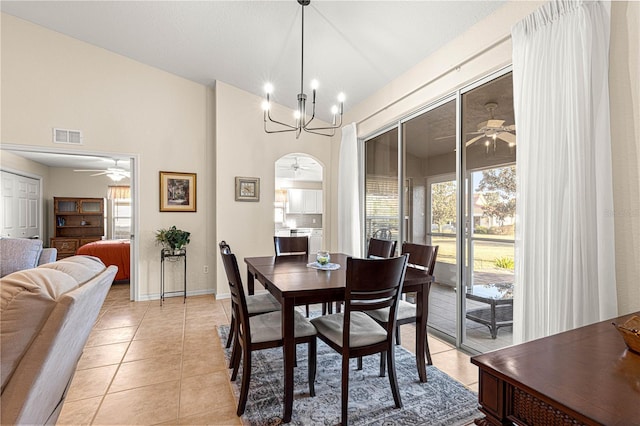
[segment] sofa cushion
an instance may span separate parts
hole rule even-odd
[[[105,270],[105,266],[99,259],[85,256],[74,256],[60,261],[44,265],[37,268],[15,272],[0,279],[0,307],[1,325],[0,329],[1,367],[1,388],[4,388],[12,373],[46,322],[61,296],[85,283]]]
[[[42,250],[43,244],[42,240],[32,239],[10,238],[2,238],[0,241],[0,277],[10,274],[17,271],[33,268],[37,266]]]

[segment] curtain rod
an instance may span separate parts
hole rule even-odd
[[[511,34],[509,34],[500,38],[481,50],[471,55],[444,71],[397,99],[378,109],[356,123],[358,125],[368,120],[419,91],[453,71],[457,69],[500,44],[511,38]]]

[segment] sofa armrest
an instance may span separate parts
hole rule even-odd
[[[41,253],[38,263],[38,266],[56,261],[57,255],[57,249],[55,248],[44,248]]]

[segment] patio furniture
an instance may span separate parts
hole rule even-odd
[[[512,326],[513,322],[513,283],[491,283],[493,284],[474,285],[466,291],[466,298],[487,304],[490,306],[468,310],[465,315],[467,319],[486,325],[489,328],[492,339],[496,339],[498,329],[502,327]]]

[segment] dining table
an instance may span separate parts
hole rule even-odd
[[[284,403],[283,420],[286,424],[291,421],[293,402],[295,354],[295,346],[293,322],[295,306],[311,304],[339,302],[344,300],[345,294],[347,254],[339,253],[330,253],[330,263],[340,265],[338,269],[332,270],[317,269],[310,266],[316,261],[316,256],[300,255],[249,257],[244,259],[247,266],[247,290],[250,295],[255,294],[255,280],[259,281],[282,305],[282,326],[284,369]],[[427,331],[428,301],[430,288],[433,277],[424,270],[407,266],[402,292],[416,292],[417,317],[416,322],[416,356],[418,375],[421,382],[427,382],[426,365],[426,358],[428,354]]]

